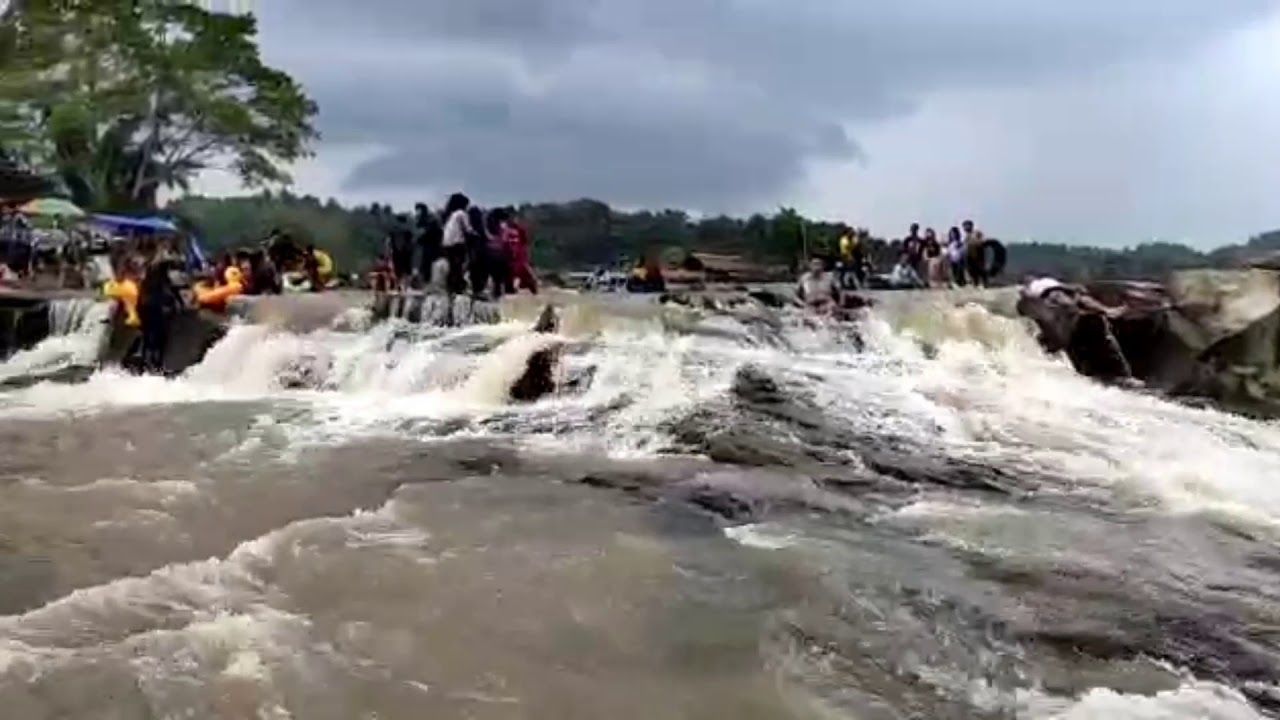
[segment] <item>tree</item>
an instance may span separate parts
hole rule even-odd
[[[128,5],[110,0],[30,0],[11,7],[0,42],[9,37],[8,63],[0,89],[0,104],[8,109],[0,120],[0,140],[19,150],[38,167],[62,177],[78,201],[95,206],[153,208],[160,188],[185,188],[199,171],[224,164],[249,187],[288,182],[289,176],[282,166],[307,155],[318,134],[312,123],[318,108],[291,77],[262,63],[256,43],[256,21],[252,16],[210,12],[190,2],[175,0],[136,0]]]

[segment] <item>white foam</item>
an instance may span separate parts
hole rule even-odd
[[[50,305],[50,335],[32,348],[18,351],[0,364],[0,380],[47,372],[71,365],[88,365],[96,362],[107,331],[111,308],[111,304],[86,299],[55,300]]]
[[[184,377],[173,381],[104,371],[78,387],[45,384],[0,396],[0,415],[84,412],[134,405],[286,397],[312,409],[302,417],[262,429],[296,443],[341,442],[341,438],[400,431],[407,421],[503,417],[506,431],[526,427],[531,443],[645,457],[670,444],[662,429],[668,419],[725,396],[736,368],[750,362],[802,389],[828,412],[865,432],[917,438],[920,443],[1011,471],[1070,479],[1063,491],[1099,494],[1117,502],[1175,513],[1210,513],[1227,521],[1272,527],[1280,522],[1280,486],[1271,479],[1280,462],[1280,427],[1206,410],[1193,409],[1137,393],[1098,385],[1076,375],[1063,360],[1043,356],[1022,322],[994,316],[975,304],[958,307],[921,301],[907,311],[869,316],[862,329],[868,350],[855,353],[839,328],[789,320],[782,338],[791,349],[748,342],[744,333],[684,334],[628,305],[616,320],[599,308],[565,312],[567,338],[530,334],[521,322],[456,329],[425,329],[388,322],[356,335],[325,330],[299,336],[264,327],[238,326]],[[585,353],[567,355],[566,364],[595,367],[595,379],[586,393],[517,407],[504,401],[504,390],[532,351],[566,340],[587,345]],[[319,390],[284,390],[281,373],[302,364],[318,379]],[[470,423],[461,432],[483,434],[483,426]]]
[[[1108,689],[1094,689],[1078,700],[1067,700],[1039,695],[1030,695],[1018,715],[1034,720],[1262,720],[1265,716],[1256,711],[1241,694],[1231,689],[1212,682],[1190,682],[1176,689],[1149,696],[1119,693]]]
[[[729,539],[745,547],[769,550],[779,550],[792,546],[796,541],[795,535],[764,524],[746,524],[748,525],[733,526],[724,528],[723,533]]]

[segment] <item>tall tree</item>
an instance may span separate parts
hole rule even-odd
[[[263,63],[256,42],[257,22],[252,16],[211,12],[191,2],[176,0],[27,0],[4,20],[6,36],[15,38],[0,88],[0,102],[8,111],[0,119],[0,139],[22,150],[35,163],[62,176],[78,201],[97,206],[153,208],[160,188],[185,188],[198,171],[219,166],[233,170],[247,187],[283,183],[289,179],[283,165],[305,156],[318,134],[312,123],[318,108],[290,76]]]

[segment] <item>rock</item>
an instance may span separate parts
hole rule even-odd
[[[6,358],[18,351],[28,349],[47,337],[52,330],[50,319],[50,307],[53,297],[7,289],[0,293],[0,358]]]
[[[1109,323],[1122,355],[1134,377],[1151,388],[1177,396],[1211,399],[1225,409],[1259,417],[1280,417],[1280,271],[1256,268],[1244,270],[1199,270],[1176,273],[1166,285],[1136,282],[1091,283],[1086,289],[1094,297],[1107,305],[1124,307],[1124,312]],[[1102,317],[1080,311],[1073,303],[1056,301],[1052,292],[1048,298],[1019,300],[1018,312],[1037,323],[1042,344],[1048,352],[1065,352],[1078,372],[1107,381],[1121,376],[1111,348],[1104,340]]]
[[[204,310],[186,309],[174,315],[170,320],[169,335],[161,370],[164,375],[175,376],[200,363],[210,348],[225,336],[228,325],[227,317]],[[136,346],[140,333],[139,329],[126,326],[118,316],[112,321],[112,328],[105,347],[99,358],[99,363],[105,365],[118,365],[141,371],[137,365]]]
[[[778,309],[791,306],[793,303],[791,298],[779,293],[765,289],[752,290],[747,292],[747,296],[753,299],[769,308]]]
[[[532,353],[527,360],[524,373],[512,384],[509,393],[512,400],[518,402],[533,402],[557,392],[579,392],[587,390],[594,376],[594,367],[579,372],[562,383],[556,381],[565,347],[563,343],[557,342],[550,346]],[[544,307],[531,332],[548,334],[557,332],[561,323],[553,305],[549,304]]]
[[[373,296],[370,306],[373,321],[378,322],[394,318],[415,324],[426,324],[440,326],[454,326],[484,324],[494,324],[501,321],[501,314],[497,303],[462,295],[454,296],[433,293],[415,292],[400,293],[378,293]]]
[[[271,295],[249,295],[237,297],[228,302],[228,315],[252,324],[267,325],[290,332],[303,333],[332,327],[337,320],[352,309],[360,307],[366,296],[362,293],[333,291],[329,292]]]

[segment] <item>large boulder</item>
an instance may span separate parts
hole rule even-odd
[[[20,350],[28,349],[44,339],[51,333],[50,304],[53,298],[34,293],[5,289],[0,292],[0,358],[6,358]]]
[[[226,316],[203,310],[187,309],[174,315],[170,321],[169,334],[160,371],[167,376],[176,376],[202,361],[206,353],[225,335],[229,322]],[[140,331],[136,328],[125,325],[118,315],[113,318],[111,331],[99,358],[100,365],[116,365],[141,370],[140,359],[136,352]]]
[[[227,315],[250,324],[267,325],[290,332],[302,333],[331,328],[344,316],[352,311],[367,306],[368,294],[340,291],[270,295],[249,295],[232,298],[227,307]]]
[[[1110,322],[1110,329],[1133,376],[1151,387],[1176,395],[1208,398],[1231,410],[1262,417],[1280,417],[1280,271],[1252,267],[1244,270],[1196,270],[1177,273],[1164,285],[1125,281],[1092,283],[1086,287],[1091,296],[1105,304],[1125,310]],[[1050,352],[1065,352],[1080,373],[1093,377],[1110,380],[1121,374],[1114,355],[1114,345],[1104,341],[1106,327],[1100,316],[1080,311],[1073,303],[1056,301],[1052,293],[1048,298],[1019,300],[1018,312],[1037,323],[1042,344]]]

